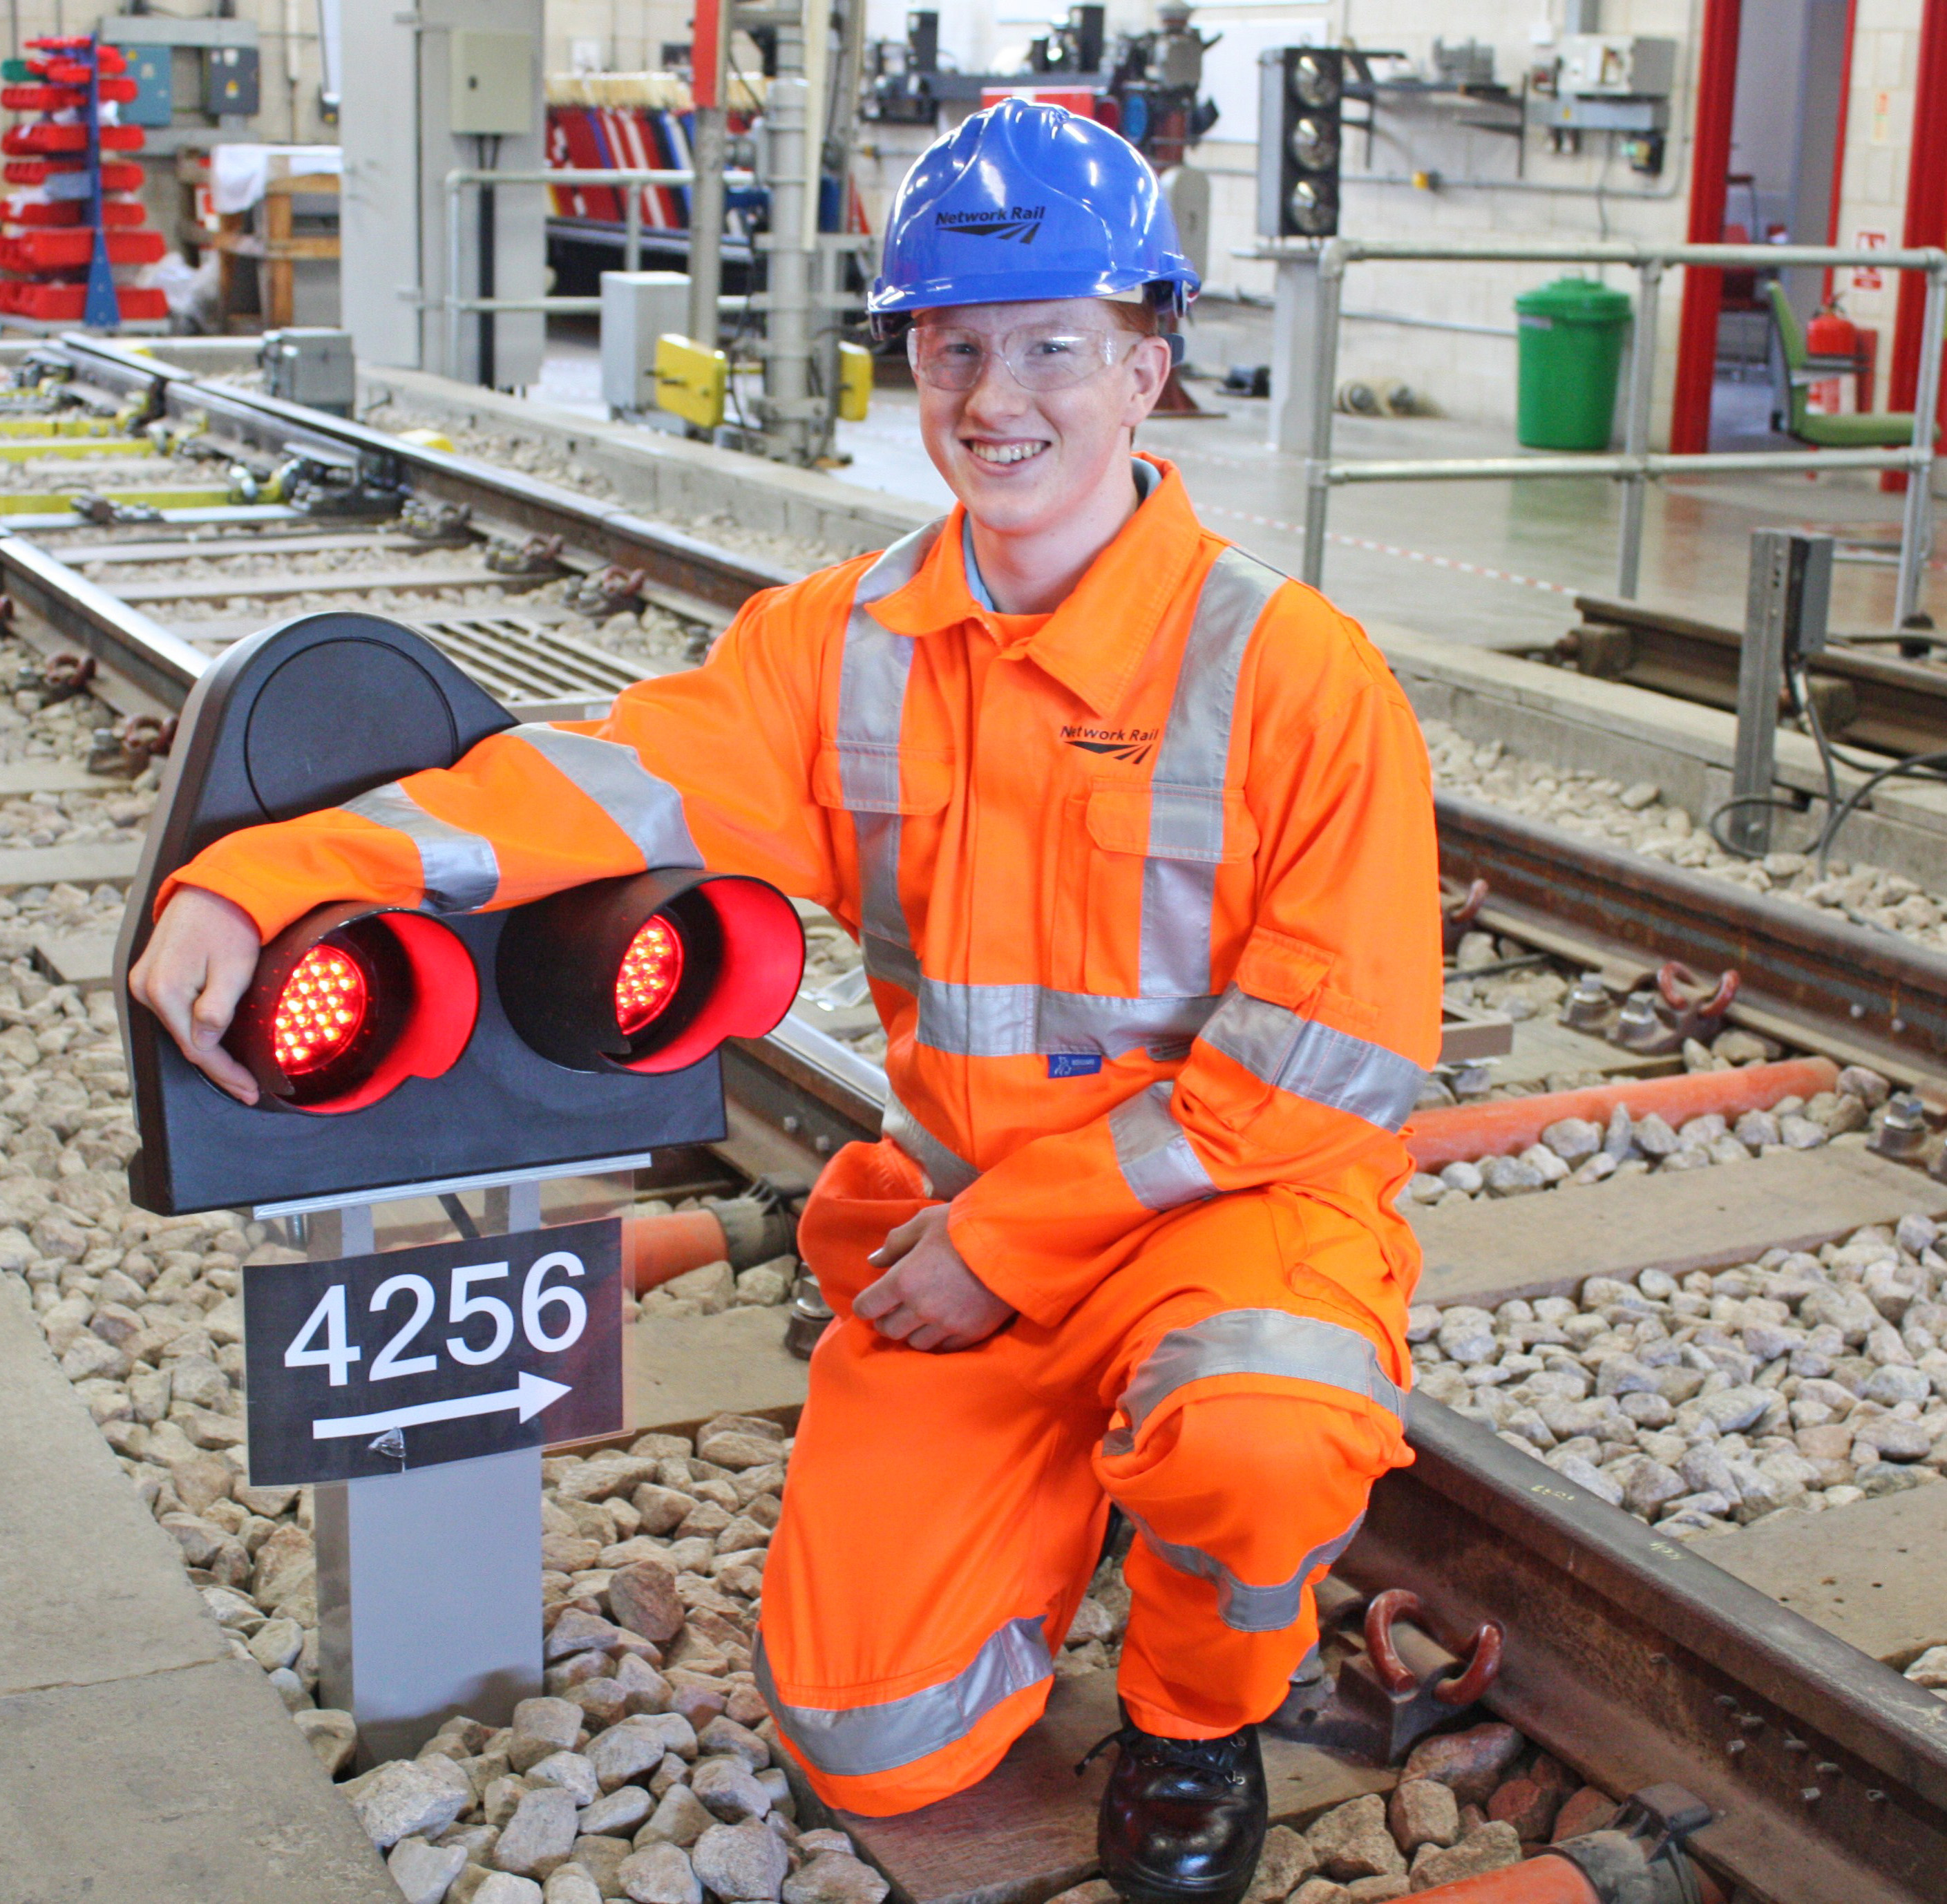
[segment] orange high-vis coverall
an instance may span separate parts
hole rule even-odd
[[[1404,1319],[1419,1255],[1393,1201],[1410,1169],[1399,1132],[1437,1051],[1441,973],[1429,767],[1413,713],[1362,632],[1326,602],[1203,530],[1168,464],[1145,501],[1052,616],[996,615],[969,592],[961,516],[750,602],[701,669],[632,687],[605,723],[518,726],[482,741],[451,769],[418,773],[327,812],[228,836],[179,875],[244,906],[267,938],[321,902],[356,897],[437,912],[514,905],[586,880],[685,863],[760,876],[828,909],[858,936],[887,1036],[885,1141],[837,1156],[803,1213],[800,1246],[840,1318],[819,1345],[763,1596],[757,1671],[785,1740],[827,1800],[869,1814],[908,1810],[973,1783],[1039,1714],[1114,1500],[1137,1528],[1120,1689],[1136,1723],[1175,1736],[1218,1736],[1270,1714],[1317,1636],[1310,1587],[1357,1530],[1372,1480],[1404,1460]],[[850,1311],[887,1230],[943,1199],[958,1252],[1018,1318],[969,1351],[924,1355],[881,1337]]]

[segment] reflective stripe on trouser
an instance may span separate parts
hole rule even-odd
[[[1221,1734],[1274,1711],[1317,1634],[1310,1586],[1358,1520],[1372,1478],[1403,1457],[1385,1358],[1351,1329],[1297,1313],[1287,1274],[1298,1231],[1283,1192],[1230,1194],[1160,1215],[1117,1248],[1115,1268],[1055,1330],[1020,1319],[970,1352],[924,1356],[882,1339],[849,1313],[853,1299],[877,1274],[865,1254],[928,1201],[912,1159],[884,1142],[840,1152],[805,1212],[800,1243],[840,1317],[816,1351],[783,1517],[766,1567],[763,1619],[763,1686],[787,1745],[828,1803],[877,1816],[927,1804],[983,1777],[1043,1708],[1057,1649],[1096,1562],[1108,1499],[1122,1502],[1144,1530],[1127,1568],[1133,1599],[1119,1689],[1139,1723],[1187,1737]],[[1144,1412],[1119,1454],[1102,1448],[1133,1389]],[[1384,1277],[1375,1244],[1367,1273]]]

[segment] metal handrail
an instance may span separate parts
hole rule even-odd
[[[450,370],[460,363],[461,320],[465,314],[533,312],[559,314],[591,314],[600,311],[599,297],[543,296],[532,299],[465,298],[457,292],[462,255],[460,210],[463,192],[482,187],[598,184],[625,187],[624,269],[632,273],[640,269],[642,231],[640,189],[649,186],[693,186],[698,175],[689,169],[580,168],[518,169],[455,168],[444,176],[447,270],[445,294],[442,302],[447,323],[447,363]],[[748,169],[725,169],[725,184],[746,187],[755,183],[755,175]]]
[[[1930,488],[1947,299],[1947,250],[1933,246],[1875,251],[1843,246],[1686,243],[1659,246],[1627,240],[1556,241],[1389,240],[1339,237],[1317,243],[1265,241],[1244,254],[1278,261],[1316,260],[1312,333],[1311,438],[1304,467],[1306,491],[1302,578],[1314,587],[1322,584],[1328,497],[1333,487],[1365,481],[1494,479],[1521,476],[1601,478],[1625,485],[1618,554],[1617,593],[1628,599],[1637,595],[1647,482],[1661,475],[1860,469],[1907,472],[1894,621],[1899,627],[1914,613],[1932,538]],[[1333,447],[1342,288],[1348,265],[1370,261],[1609,264],[1635,269],[1639,280],[1630,351],[1622,454],[1354,462],[1334,459]],[[1647,446],[1655,362],[1658,301],[1664,271],[1672,266],[1719,269],[1869,266],[1927,274],[1912,440],[1905,447],[1781,452],[1651,453]]]

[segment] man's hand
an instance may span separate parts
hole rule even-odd
[[[261,945],[256,927],[246,912],[231,902],[203,889],[184,885],[173,895],[157,922],[144,952],[129,974],[130,995],[156,1014],[190,1062],[225,1091],[246,1104],[256,1103],[259,1092],[251,1075],[220,1043],[255,973]]]
[[[948,1206],[930,1206],[893,1231],[867,1261],[887,1271],[854,1302],[853,1311],[884,1336],[922,1351],[950,1352],[970,1348],[1005,1326],[1017,1313],[978,1280],[948,1237]]]

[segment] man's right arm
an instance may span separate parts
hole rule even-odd
[[[754,875],[827,906],[840,902],[828,817],[809,791],[817,747],[822,636],[849,602],[856,564],[748,603],[701,668],[642,683],[624,692],[605,722],[520,726],[488,737],[450,768],[415,773],[328,810],[228,834],[178,871],[163,891],[155,935],[131,977],[131,992],[159,1016],[191,1062],[247,1102],[255,1090],[219,1043],[255,968],[256,947],[320,904],[351,899],[436,913],[509,908],[587,881],[664,866],[697,865]]]

